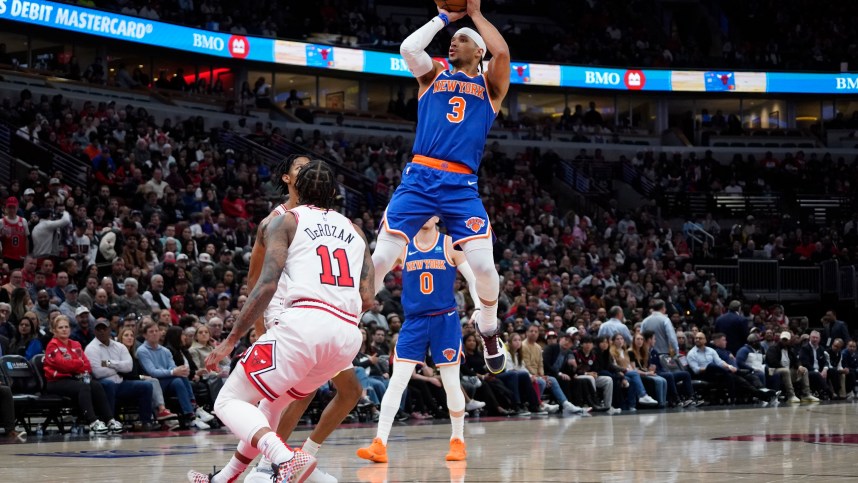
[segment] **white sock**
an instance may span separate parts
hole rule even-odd
[[[272,431],[264,435],[259,441],[257,445],[258,449],[274,464],[279,465],[291,459],[294,454],[283,442],[276,433]]]
[[[321,447],[321,443],[317,443],[308,437],[304,443],[302,447],[302,451],[307,454],[311,456],[316,456]]]
[[[262,468],[269,470],[271,466],[271,462],[267,457],[263,455],[258,464],[257,467]]]
[[[236,481],[246,469],[248,465],[240,461],[234,456],[232,456],[228,464],[217,473],[212,479],[212,483],[230,483]]]
[[[450,411],[450,415],[452,428],[452,434],[451,439],[458,439],[464,441],[463,431],[464,429],[464,411],[458,411],[457,414],[459,415],[454,415],[454,411]]]
[[[496,299],[494,304],[490,306],[486,305],[481,301],[480,304],[481,308],[477,321],[479,325],[480,332],[484,334],[493,334],[497,327],[497,318],[498,304]]]

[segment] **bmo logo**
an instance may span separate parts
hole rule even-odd
[[[590,85],[599,85],[616,86],[620,84],[621,78],[619,74],[615,72],[591,71],[585,71],[585,84]]]
[[[858,78],[848,77],[836,77],[836,90],[858,90]]]
[[[216,51],[220,52],[223,51],[225,46],[224,41],[221,37],[194,33],[193,36],[193,47]]]
[[[627,89],[632,90],[640,90],[644,87],[646,82],[646,78],[643,72],[639,70],[629,70],[624,73],[623,80],[625,85]]]
[[[409,70],[407,63],[403,58],[399,57],[390,57],[390,70],[396,72],[405,72]]]
[[[235,58],[244,59],[249,55],[250,47],[247,37],[232,35],[228,41],[228,47],[230,55]]]

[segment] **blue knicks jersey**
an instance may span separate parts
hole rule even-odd
[[[446,70],[440,73],[418,100],[418,122],[413,150],[413,154],[464,164],[477,174],[488,135],[496,116],[492,106],[484,75],[470,77],[461,71],[454,73]]]
[[[408,245],[405,260],[403,264],[402,281],[403,288],[401,299],[406,320],[412,317],[439,314],[458,309],[453,292],[457,272],[456,268],[448,258],[445,249],[445,235],[438,233],[435,243],[425,251],[418,248],[413,238]]]

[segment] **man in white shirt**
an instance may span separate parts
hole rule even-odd
[[[59,255],[59,243],[62,231],[67,225],[71,224],[71,218],[68,212],[64,210],[64,205],[59,205],[58,208],[61,214],[61,218],[57,220],[50,220],[50,210],[46,209],[39,210],[39,221],[32,230],[33,251],[32,252],[33,256],[40,258],[51,257],[55,257]]]
[[[150,305],[153,312],[161,310],[170,310],[170,299],[162,293],[164,286],[164,278],[160,275],[152,275],[150,282],[150,290],[146,291],[142,296]]]
[[[163,179],[163,171],[159,168],[153,169],[153,177],[145,185],[146,189],[156,193],[158,200],[162,200],[164,197],[164,191],[168,185]]]
[[[111,408],[115,411],[117,399],[128,399],[136,401],[140,418],[146,429],[154,429],[153,422],[152,399],[153,387],[150,383],[140,380],[127,380],[123,378],[122,373],[130,373],[133,368],[133,362],[127,348],[122,344],[111,339],[111,333],[109,325],[104,319],[99,319],[94,326],[95,339],[86,346],[85,353],[90,362],[93,375],[102,385]]]

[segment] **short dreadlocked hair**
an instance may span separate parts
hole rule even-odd
[[[303,204],[313,205],[319,208],[328,209],[333,209],[338,192],[338,183],[333,170],[328,163],[323,161],[314,159],[302,168],[297,177],[295,184],[300,203]]]
[[[282,179],[284,175],[288,175],[292,167],[297,159],[304,158],[311,159],[308,155],[302,154],[292,154],[283,160],[279,165],[277,170],[278,184],[280,190],[283,195],[288,195],[288,186]]]

